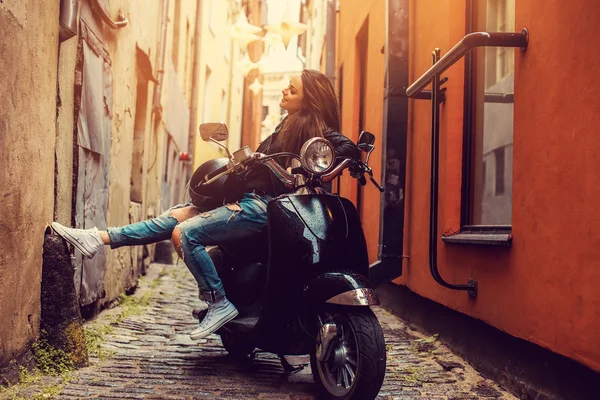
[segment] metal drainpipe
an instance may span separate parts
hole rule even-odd
[[[158,62],[159,64],[157,72],[157,79],[158,83],[154,86],[152,112],[155,117],[160,109],[160,101],[163,79],[164,74],[166,41],[168,20],[169,0],[163,0],[161,15],[161,29],[159,41]]]
[[[200,74],[198,70],[201,50],[201,38],[202,10],[203,0],[197,0],[197,5],[194,36],[194,51],[192,71],[192,100],[191,115],[189,128],[188,147],[188,151],[191,157],[194,157],[195,147],[195,135],[198,123],[198,113],[199,93],[198,95],[199,78]],[[189,181],[192,171],[193,163],[189,163],[187,170],[187,177],[186,181]]]
[[[402,274],[406,172],[407,154],[408,98],[405,93],[408,86],[409,0],[388,0],[386,4],[386,36],[384,49],[385,55],[385,80],[382,139],[382,183],[385,187],[385,191],[381,199],[381,206],[379,246],[379,260],[372,264],[370,270],[370,281],[375,286],[388,282]],[[390,165],[398,167],[397,171],[386,170],[392,149],[395,153],[395,161]],[[388,183],[389,176],[392,172],[397,176]]]

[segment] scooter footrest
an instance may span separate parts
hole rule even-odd
[[[279,355],[280,361],[284,370],[286,374],[293,374],[298,372],[304,369],[305,365],[294,366],[290,364],[287,360],[284,355]]]
[[[259,318],[257,317],[246,317],[244,318],[237,318],[233,320],[226,324],[226,327],[237,332],[248,332],[254,328],[258,322]]]

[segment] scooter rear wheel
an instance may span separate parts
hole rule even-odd
[[[310,355],[313,378],[326,398],[341,400],[366,400],[375,399],[382,385],[384,379],[386,362],[386,352],[383,334],[380,324],[373,312],[369,308],[343,307],[320,315],[322,322],[334,322],[337,327],[337,335],[332,341],[326,358],[322,361],[318,360],[316,354],[316,344]]]
[[[221,333],[221,340],[224,347],[229,354],[237,358],[245,358],[253,352],[255,348],[254,344],[246,340],[242,337],[237,335],[226,333]]]

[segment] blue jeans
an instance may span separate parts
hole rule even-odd
[[[205,247],[251,236],[267,225],[267,206],[270,196],[263,196],[253,193],[245,193],[240,201],[205,212],[179,223],[177,219],[170,214],[172,210],[184,206],[177,206],[153,219],[121,227],[108,229],[112,248],[130,245],[148,244],[171,238],[173,230],[177,227],[181,230],[181,247],[184,262],[198,283],[200,292],[210,296],[213,300],[217,300],[225,296],[222,282],[218,275],[212,260],[206,251]]]
[[[119,227],[109,227],[107,231],[110,238],[110,248],[115,249],[124,246],[144,245],[154,243],[165,240],[171,239],[172,233],[179,222],[175,217],[171,215],[171,211],[175,209],[191,206],[193,204],[182,204],[169,209],[157,217],[147,220]]]

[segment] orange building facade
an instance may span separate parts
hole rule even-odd
[[[600,55],[595,49],[600,9],[594,0],[567,3],[538,0],[438,0],[425,2],[413,0],[343,0],[339,3],[336,74],[342,109],[342,132],[355,141],[362,129],[377,135],[376,149],[370,161],[376,177],[381,177],[387,188],[398,184],[394,171],[401,171],[406,183],[384,200],[377,189],[370,185],[360,188],[352,178],[344,176],[340,193],[354,200],[360,209],[372,263],[377,263],[385,251],[384,210],[392,202],[404,207],[400,226],[393,227],[403,239],[395,251],[403,273],[393,282],[413,292],[512,335],[579,362],[593,370],[600,371],[600,289],[600,184],[600,138],[596,131],[600,123],[600,101],[597,96]],[[439,108],[439,155],[436,235],[434,239],[439,276],[448,283],[465,285],[476,281],[476,296],[440,285],[430,273],[432,114],[431,85],[417,98],[405,98],[407,109],[385,109],[386,96],[406,96],[405,90],[432,66],[432,50],[439,48],[442,57],[469,32],[520,32],[527,28],[527,47],[483,47],[469,52],[440,75],[445,81]],[[386,81],[386,71],[391,71],[388,51],[405,53],[408,81],[406,87],[390,87]],[[388,146],[392,135],[404,135],[406,154],[398,154]],[[386,119],[395,112],[406,113],[406,127],[386,125]],[[405,16],[408,25],[388,27],[390,9]]]

